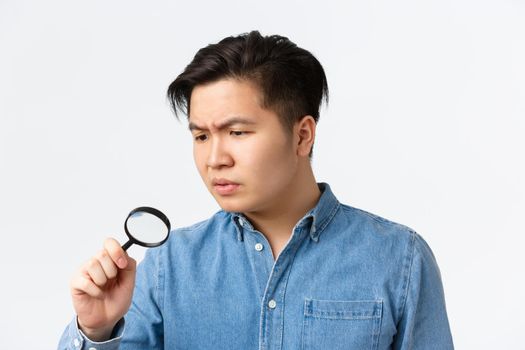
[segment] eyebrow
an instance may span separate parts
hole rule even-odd
[[[251,125],[256,124],[256,122],[242,117],[233,117],[223,121],[217,125],[217,129],[221,129],[229,127],[233,125],[238,124]],[[188,125],[188,129],[191,131],[196,130],[202,131],[209,130],[206,128],[198,125],[192,122],[191,121]]]

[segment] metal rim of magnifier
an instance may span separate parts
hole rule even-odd
[[[150,248],[151,247],[156,247],[162,245],[169,238],[169,234],[171,230],[171,225],[169,220],[165,214],[158,210],[154,208],[150,207],[139,207],[132,210],[128,215],[125,221],[124,226],[125,231],[128,237],[132,243],[141,245],[141,246]],[[145,212],[153,215],[159,218],[165,224],[167,228],[167,232],[166,237],[162,241],[153,243],[143,242],[135,238],[128,230],[127,223],[130,217],[137,212]]]

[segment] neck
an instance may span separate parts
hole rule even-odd
[[[293,228],[302,217],[317,204],[321,194],[315,179],[309,163],[302,172],[297,172],[302,175],[297,176],[284,193],[280,197],[277,204],[263,211],[251,212],[243,213],[256,229],[265,235],[272,247],[274,256],[278,256],[281,250],[290,238]]]

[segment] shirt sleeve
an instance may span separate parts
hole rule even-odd
[[[144,349],[163,350],[163,320],[161,310],[161,306],[163,286],[163,273],[160,267],[160,247],[147,250],[144,260],[138,265],[136,279],[131,306],[124,318],[119,321],[113,330],[112,339],[104,342],[94,342],[88,339],[78,327],[76,317],[66,328],[59,342],[58,350],[133,350]]]
[[[61,338],[58,346],[58,350],[89,350],[93,349],[100,350],[115,350],[119,349],[120,344],[125,323],[124,319],[121,319],[116,325],[112,333],[112,339],[104,342],[98,342],[92,341],[88,338],[85,335],[78,327],[77,317],[75,317],[66,328]]]
[[[440,272],[433,253],[428,245],[421,236],[413,231],[412,242],[412,256],[405,293],[405,302],[402,316],[397,327],[398,332],[394,338],[393,349],[400,350],[414,350],[423,349],[450,350],[454,349],[452,338],[447,315],[444,293]]]

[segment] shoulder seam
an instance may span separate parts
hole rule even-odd
[[[353,210],[357,211],[363,214],[377,222],[383,224],[388,224],[401,228],[410,232],[416,232],[410,227],[402,224],[385,218],[375,214],[369,212],[365,210],[350,206],[345,204],[341,204],[342,208],[346,210],[352,211]]]

